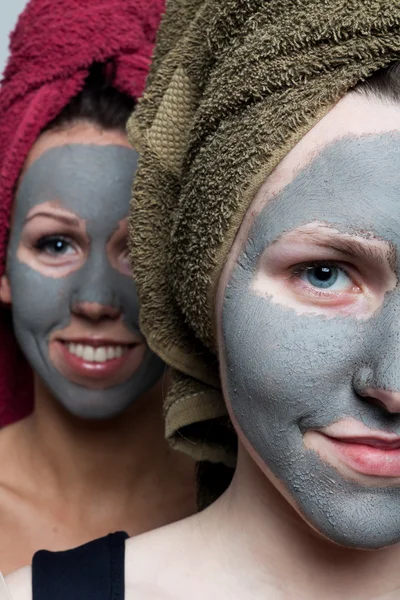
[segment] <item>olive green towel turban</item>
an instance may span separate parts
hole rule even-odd
[[[131,256],[142,305],[141,325],[150,345],[176,372],[165,407],[167,434],[174,444],[197,458],[231,463],[234,438],[230,429],[225,427],[225,408],[221,397],[216,349],[213,303],[220,270],[247,209],[261,183],[302,136],[352,87],[378,69],[400,58],[400,2],[396,0],[169,0],[146,93],[129,124],[130,141],[143,153],[135,183],[131,223]]]

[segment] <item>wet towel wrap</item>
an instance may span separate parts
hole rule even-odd
[[[213,305],[219,273],[248,207],[261,184],[281,160],[317,121],[353,86],[380,68],[400,58],[400,3],[395,0],[190,0],[169,0],[166,15],[161,28],[152,71],[144,98],[129,123],[130,140],[143,152],[134,187],[131,225],[131,256],[142,305],[141,327],[152,349],[176,370],[175,379],[165,406],[167,434],[173,445],[200,459],[233,463],[232,431],[221,426],[225,408],[221,397],[216,352]],[[210,434],[212,422],[218,423],[219,435]]]
[[[114,74],[113,85],[119,90],[137,99],[142,93],[150,63],[157,30],[164,7],[164,0],[55,0],[31,0],[20,17],[15,31],[11,35],[10,56],[0,88],[0,276],[4,273],[11,209],[16,184],[29,151],[41,132],[68,104],[82,89],[90,67],[95,62],[109,64],[110,72]],[[31,374],[14,340],[9,311],[1,311],[0,318],[0,427],[30,413],[32,406]]]

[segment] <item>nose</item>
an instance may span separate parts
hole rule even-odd
[[[370,388],[366,388],[358,391],[358,394],[372,404],[374,404],[384,409],[388,412],[393,414],[400,413],[400,392],[393,392],[378,388]]]
[[[400,289],[396,289],[388,294],[382,309],[377,316],[364,324],[369,334],[359,344],[365,353],[363,357],[364,364],[357,367],[353,380],[353,387],[357,394],[367,402],[379,407],[389,414],[395,414],[400,413]]]
[[[120,310],[110,305],[105,305],[100,303],[94,302],[80,302],[75,304],[73,308],[73,312],[75,315],[87,318],[93,321],[98,321],[104,319],[111,319],[115,320],[121,315]]]

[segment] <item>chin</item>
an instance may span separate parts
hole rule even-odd
[[[246,446],[251,448],[250,454],[261,469],[264,476],[282,496],[276,502],[287,502],[304,522],[318,535],[336,545],[353,549],[379,550],[400,542],[400,488],[396,485],[388,486],[386,480],[382,485],[368,486],[348,478],[313,451],[304,449],[301,437],[297,445],[287,446],[288,452],[283,457],[282,452],[277,452],[271,461],[273,449],[263,454],[246,440]]]
[[[68,393],[68,395],[54,394],[55,399],[64,409],[69,414],[78,419],[86,421],[104,421],[116,418],[120,415],[139,399],[133,394],[126,398],[121,394],[113,390],[101,391],[91,390],[74,386],[78,389],[75,394]]]
[[[296,510],[312,529],[324,538],[337,545],[353,549],[378,550],[396,544],[400,542],[400,505],[396,488],[386,488],[374,489],[358,486],[358,491],[354,489],[358,484],[351,484],[352,490],[346,489],[349,484],[347,481],[342,488],[338,476],[336,482],[336,495],[333,488],[327,495],[321,493],[316,503],[310,489],[308,499],[302,499],[302,505],[297,504]]]
[[[392,531],[390,527],[386,530],[378,532],[374,531],[375,527],[371,522],[364,522],[365,528],[362,526],[357,526],[349,530],[343,527],[338,527],[334,533],[331,531],[320,531],[316,529],[317,533],[328,541],[338,546],[354,550],[377,551],[396,544],[400,542],[400,531]]]

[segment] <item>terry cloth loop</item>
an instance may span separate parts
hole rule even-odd
[[[214,307],[216,287],[221,269],[245,214],[260,185],[292,148],[330,109],[346,92],[377,70],[400,58],[400,4],[394,0],[244,0],[170,0],[159,36],[159,43],[146,92],[128,127],[131,141],[142,149],[139,171],[135,179],[131,223],[131,257],[141,301],[141,327],[152,349],[191,383],[171,390],[166,406],[167,432],[175,444],[183,426],[190,443],[179,442],[192,456],[195,436],[187,434],[190,426],[194,427],[201,452],[207,460],[207,448],[201,440],[201,405],[208,423],[214,397],[216,418],[221,415]],[[215,461],[215,447],[209,451]]]
[[[16,185],[28,153],[42,131],[69,103],[82,89],[93,62],[112,65],[113,79],[112,86],[137,100],[143,91],[150,63],[157,30],[164,8],[164,0],[68,0],[30,0],[10,37],[10,55],[0,89],[0,277],[4,272],[11,211]],[[10,363],[9,356],[20,356],[14,339],[10,332],[9,346],[3,343],[0,352],[0,427],[28,414],[32,408],[31,376],[25,376],[18,384],[24,391],[10,387],[10,381],[21,379],[20,374],[29,372],[22,361],[17,369]],[[11,321],[8,310],[5,320]]]

